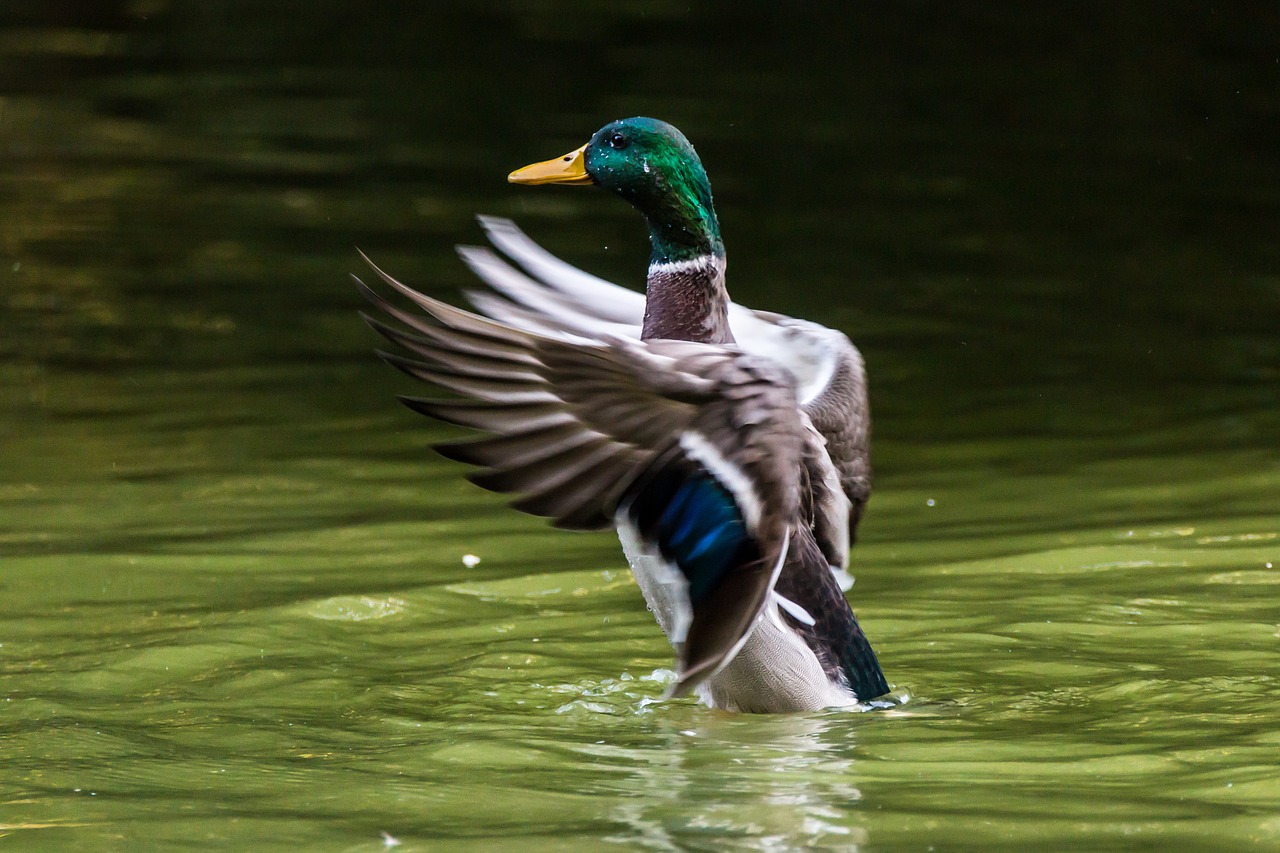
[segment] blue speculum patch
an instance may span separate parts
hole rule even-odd
[[[741,513],[730,492],[709,474],[694,474],[683,479],[670,478],[651,484],[636,498],[635,513],[642,533],[657,544],[662,554],[677,565],[689,581],[691,601],[697,602],[710,591],[729,568],[744,559],[744,550],[750,543]]]

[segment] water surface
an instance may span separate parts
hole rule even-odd
[[[1280,104],[1273,7],[1042,6],[1025,12],[942,12],[920,3],[833,20],[721,5],[512,4],[154,3],[7,3],[0,29],[0,838],[21,850],[518,849],[1269,850],[1280,846],[1280,513],[1280,219]],[[854,558],[853,602],[902,704],[887,712],[740,718],[660,697],[672,658],[609,535],[565,535],[509,510],[426,449],[447,432],[397,406],[392,395],[416,390],[376,361],[346,274],[360,270],[356,244],[403,280],[450,299],[469,281],[450,245],[481,239],[474,212],[513,216],[548,247],[589,270],[635,285],[647,255],[635,214],[600,192],[507,187],[509,169],[574,148],[605,120],[643,112],[681,125],[707,160],[728,245],[735,298],[841,327],[861,345],[871,370],[878,483]]]

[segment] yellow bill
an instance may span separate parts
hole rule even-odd
[[[551,184],[592,184],[593,180],[587,172],[585,165],[585,152],[587,145],[581,147],[561,157],[528,165],[509,174],[508,179],[511,183],[530,185]]]

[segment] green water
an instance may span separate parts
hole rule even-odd
[[[1280,848],[1280,289],[1280,108],[1274,7],[1055,6],[944,15],[922,3],[833,21],[726,5],[285,4],[7,2],[0,23],[0,848],[20,850],[781,850],[1275,850]],[[673,120],[699,145],[714,183],[738,300],[838,325],[860,343],[871,370],[878,483],[854,556],[853,602],[902,704],[887,712],[742,718],[659,698],[672,657],[610,536],[561,534],[507,509],[425,448],[445,433],[393,402],[413,386],[375,360],[346,273],[360,271],[356,244],[404,280],[450,298],[469,281],[450,246],[480,239],[473,212],[508,215],[575,264],[635,284],[648,256],[635,214],[600,192],[507,187],[509,169],[572,149],[605,120],[639,112]]]

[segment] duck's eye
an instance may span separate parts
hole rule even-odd
[[[609,145],[616,150],[621,150],[626,148],[629,144],[629,140],[621,133],[613,133],[609,139]]]

